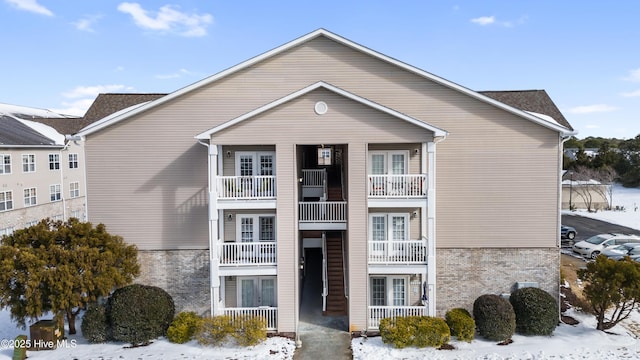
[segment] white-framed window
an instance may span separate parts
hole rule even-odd
[[[369,215],[370,237],[372,241],[400,241],[409,240],[409,213],[372,213]]]
[[[24,173],[35,172],[36,170],[36,161],[35,154],[23,154],[22,157],[22,161],[23,171]]]
[[[81,221],[83,220],[82,215],[82,210],[76,209],[71,211],[70,216],[71,218],[75,218]]]
[[[60,168],[60,158],[59,154],[50,154],[48,155],[49,161],[49,166],[50,170],[59,170]]]
[[[63,221],[64,219],[63,220],[63,215],[61,214],[56,214],[58,215],[54,215],[50,217],[52,221]]]
[[[408,295],[409,297],[409,280],[408,276],[372,276],[370,279],[370,306],[405,306],[409,304]]]
[[[78,154],[76,153],[70,153],[69,155],[68,153],[69,167],[71,169],[73,169],[78,168]]]
[[[28,206],[32,206],[37,205],[36,187],[32,188],[28,188],[24,189],[24,203],[25,207]]]
[[[15,230],[15,227],[6,227],[4,228],[0,228],[0,238],[5,235],[7,235],[8,236],[13,234]]]
[[[55,185],[50,185],[50,201],[52,202],[61,200],[61,188],[60,184],[53,184]]]
[[[13,209],[13,196],[12,191],[0,191],[0,211],[4,211]]]
[[[25,226],[26,227],[28,228],[29,227],[37,225],[40,221],[41,220],[31,220],[33,221],[28,221]]]
[[[0,174],[10,174],[11,172],[11,155],[9,154],[0,154]]]
[[[237,214],[237,225],[236,242],[276,242],[275,214]]]
[[[261,306],[276,307],[277,303],[276,295],[277,291],[276,284],[276,276],[266,276],[250,277],[238,276],[236,281],[238,305],[240,307],[257,307]]]
[[[80,182],[72,182],[69,184],[70,194],[70,198],[76,198],[80,196],[79,183]]]
[[[371,151],[369,154],[369,160],[370,174],[377,175],[403,175],[408,173],[408,165],[409,151]]]

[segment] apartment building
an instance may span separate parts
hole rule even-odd
[[[258,314],[267,318],[269,330],[286,335],[296,334],[300,313],[301,290],[311,273],[322,278],[321,303],[323,314],[348,316],[349,332],[375,331],[382,317],[419,314],[441,316],[451,307],[470,307],[477,296],[487,293],[506,293],[523,284],[534,284],[557,296],[559,288],[560,175],[563,140],[575,133],[544,90],[476,92],[330,32],[322,28],[177,91],[134,106],[128,106],[85,127],[77,135],[85,139],[89,220],[106,224],[109,231],[138,246],[142,272],[139,282],[163,287],[172,294],[179,308],[217,314]]]

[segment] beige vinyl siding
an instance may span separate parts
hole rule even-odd
[[[558,134],[526,120],[327,39],[320,37],[106,129],[88,137],[89,214],[92,220],[103,222],[142,248],[163,249],[207,246],[206,206],[192,207],[192,224],[176,224],[176,209],[207,186],[207,149],[196,143],[193,136],[321,80],[370,100],[448,131],[450,137],[437,145],[437,234],[439,247],[473,246],[511,246],[516,247],[555,246],[557,215],[557,172]],[[318,89],[286,104],[214,135],[212,143],[227,145],[349,143],[355,140],[370,143],[419,143],[430,140],[430,133],[322,89]],[[313,106],[320,99],[330,105],[327,114],[320,116],[313,113]],[[506,234],[506,223],[536,231],[520,231],[517,236]],[[362,187],[366,173],[365,147],[362,154],[364,164]],[[516,184],[521,197],[513,196]],[[352,187],[359,180],[350,178]]]
[[[350,331],[355,331],[366,328],[368,315],[367,307],[363,305],[368,303],[368,291],[367,258],[368,223],[366,194],[367,188],[366,178],[367,160],[366,152],[367,144],[363,142],[354,142],[349,144],[347,157],[349,161],[347,172],[350,186],[348,193],[349,200],[347,213],[349,224],[347,233],[348,261],[349,313]]]

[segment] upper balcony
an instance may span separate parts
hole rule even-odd
[[[216,177],[216,186],[219,208],[275,208],[276,192],[276,176],[220,176]]]
[[[428,250],[428,242],[425,238],[421,240],[400,240],[393,241],[389,240],[377,241],[368,241],[368,255],[369,273],[387,273],[391,272],[400,273],[415,273],[416,267],[422,269],[427,264]]]
[[[424,205],[424,201],[427,197],[428,183],[427,174],[405,174],[383,175],[376,175],[370,174],[368,177],[368,190],[369,206],[378,207],[395,206],[392,204],[398,204],[398,206],[419,206]]]

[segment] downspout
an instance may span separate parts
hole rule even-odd
[[[217,293],[213,290],[220,287],[219,276],[214,276],[217,272],[217,250],[216,245],[217,239],[214,239],[214,230],[213,226],[218,217],[216,211],[214,216],[212,200],[214,200],[212,192],[213,186],[213,180],[211,174],[212,162],[211,158],[217,156],[217,147],[212,146],[208,143],[198,140],[197,142],[201,145],[207,147],[207,174],[208,180],[207,185],[209,206],[208,215],[208,224],[210,259],[210,315],[212,316],[216,315],[217,308],[216,304],[217,298]]]
[[[427,298],[428,316],[435,316],[436,312],[436,256],[435,252],[436,246],[436,159],[436,145],[446,139],[446,133],[444,136],[434,139],[435,141],[423,145],[427,148],[428,164],[428,169],[427,176],[428,180],[427,197],[427,233],[428,242],[427,246],[428,250],[427,259],[427,284],[426,289],[428,292]]]

